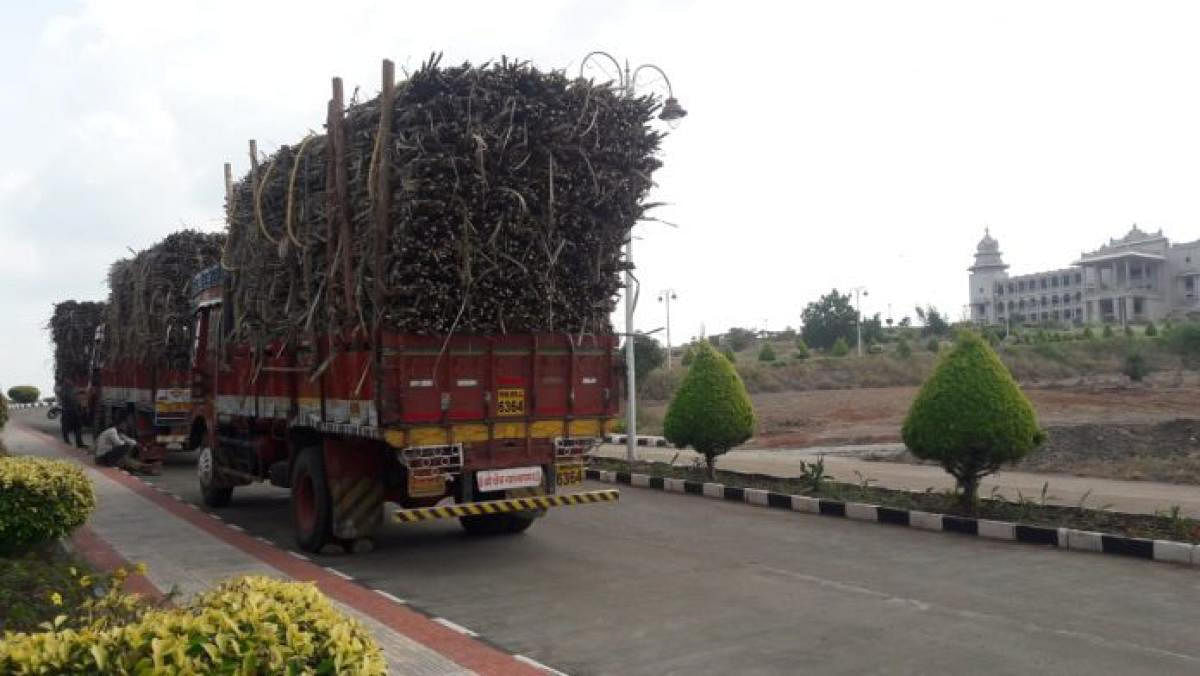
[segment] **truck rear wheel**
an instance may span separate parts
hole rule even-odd
[[[291,506],[297,543],[301,549],[312,552],[319,552],[325,545],[334,541],[332,533],[332,503],[327,482],[322,451],[319,446],[303,448],[296,457],[291,480]]]
[[[522,513],[515,514],[503,514],[460,517],[460,524],[468,534],[481,536],[486,535],[515,534],[523,532],[532,526],[537,517],[532,515],[527,516]]]
[[[234,487],[221,484],[214,454],[210,446],[204,446],[200,451],[197,461],[197,473],[200,485],[203,504],[209,507],[216,508],[227,507],[230,503]]]
[[[468,534],[481,536],[488,535],[515,534],[528,530],[533,524],[535,520],[544,514],[546,510],[536,510],[487,515],[474,515],[460,517],[460,524]],[[504,499],[506,495],[503,491],[494,493],[484,493],[477,496],[480,501]]]

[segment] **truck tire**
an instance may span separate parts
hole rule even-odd
[[[333,509],[325,471],[323,454],[320,446],[311,446],[301,449],[297,455],[291,477],[291,508],[297,544],[302,550],[318,553],[325,545],[336,541],[332,535]]]
[[[525,516],[523,512],[518,514],[505,514],[470,516],[460,517],[460,524],[468,534],[478,536],[509,534],[515,534],[523,532],[532,526],[538,516]]]
[[[538,518],[544,514],[546,510],[538,510],[486,515],[474,515],[459,517],[460,524],[468,534],[479,536],[510,534],[517,534],[528,530]],[[496,493],[484,493],[477,496],[480,501],[502,499],[507,496],[502,492]]]
[[[215,455],[210,446],[203,446],[200,451],[197,461],[197,473],[200,485],[203,504],[214,509],[228,506],[231,501],[233,490],[232,486],[221,485],[217,471]]]

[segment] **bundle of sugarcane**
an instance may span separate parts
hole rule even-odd
[[[658,105],[651,97],[627,97],[609,87],[507,61],[481,66],[439,67],[436,57],[382,97],[350,106],[344,117],[333,101],[326,133],[280,149],[232,188],[227,205],[230,239],[224,264],[232,272],[231,297],[238,336],[258,341],[318,330],[370,332],[375,325],[406,333],[605,332],[620,286],[621,248],[632,226],[653,206],[646,203],[661,135],[648,124]]]
[[[186,368],[190,357],[192,317],[190,283],[196,272],[218,263],[225,240],[224,233],[203,233],[182,229],[130,258],[117,261],[109,269],[110,294],[105,320],[107,358],[115,360],[129,359],[144,363],[153,363],[172,368]]]
[[[50,331],[54,343],[55,381],[79,382],[86,379],[89,373],[96,329],[103,320],[106,303],[69,300],[55,304],[52,315],[47,326]]]

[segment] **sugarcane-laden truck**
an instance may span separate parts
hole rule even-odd
[[[102,323],[96,330],[94,355],[97,361],[88,399],[92,404],[91,420],[97,434],[123,416],[130,426],[130,433],[139,443],[139,460],[145,463],[161,463],[169,451],[192,449],[190,431],[192,403],[191,373],[188,369],[170,368],[153,359],[104,359],[105,327]]]
[[[289,489],[297,542],[306,550],[317,551],[330,542],[345,545],[370,536],[386,515],[401,523],[456,516],[468,532],[480,534],[520,533],[551,507],[617,500],[617,491],[574,492],[584,483],[584,456],[617,414],[619,392],[614,335],[517,334],[493,336],[425,336],[383,333],[375,346],[339,336],[317,336],[287,344],[248,345],[227,340],[232,308],[223,298],[222,271],[216,266],[196,278],[195,355],[192,379],[192,444],[199,448],[197,471],[205,505],[228,506],[237,487],[261,480]]]
[[[649,126],[659,102],[506,58],[480,66],[442,67],[437,54],[398,84],[391,61],[383,62],[380,96],[345,106],[341,80],[334,77],[324,130],[264,157],[250,141],[250,171],[236,183],[225,166],[227,231],[216,265],[201,271],[187,284],[194,302],[189,447],[199,448],[197,472],[205,503],[215,508],[228,503],[241,485],[263,480],[289,489],[297,539],[302,549],[318,551],[328,544],[355,547],[378,527],[384,515],[401,522],[456,517],[469,533],[521,533],[550,508],[616,500],[616,491],[581,492],[585,455],[614,421],[621,397],[616,337],[609,322],[628,262],[621,253],[633,225],[645,215],[661,135]]]

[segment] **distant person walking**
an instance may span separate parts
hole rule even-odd
[[[75,444],[78,448],[84,449],[89,448],[82,442],[82,422],[83,412],[73,387],[64,383],[58,387],[57,394],[61,409],[60,420],[62,435],[65,443],[71,443],[70,436],[74,434]]]

